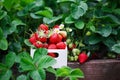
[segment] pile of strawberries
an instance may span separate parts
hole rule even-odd
[[[62,31],[62,28],[65,26],[63,24],[59,25],[56,25],[51,29],[50,30],[48,26],[44,24],[40,24],[38,28],[34,34],[33,32],[29,39],[29,42],[37,48],[41,48],[54,49],[65,49],[66,47],[65,40],[66,42],[67,32],[66,31]]]

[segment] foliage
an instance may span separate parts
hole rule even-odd
[[[67,30],[67,28],[71,28],[73,32],[68,32],[68,38],[72,38],[73,42],[78,41],[78,43],[81,43],[85,45],[85,47],[79,49],[83,50],[98,51],[102,48],[99,47],[102,45],[106,47],[108,52],[112,52],[120,54],[119,53],[118,49],[116,52],[116,47],[113,47],[118,44],[119,44],[119,27],[120,23],[119,16],[120,18],[119,7],[120,1],[116,1],[112,2],[111,0],[48,0],[50,1],[44,0],[28,0],[26,1],[22,0],[18,1],[14,0],[10,1],[11,0],[1,0],[0,3],[0,25],[1,23],[0,30],[0,49],[5,51],[9,50],[10,51],[19,52],[27,49],[24,43],[24,39],[29,37],[27,36],[30,36],[26,33],[30,33],[30,30],[35,31],[39,24],[44,23],[51,25],[50,27],[51,27],[56,24],[59,24],[64,23]],[[89,33],[90,31],[91,36],[86,35],[88,31]]]
[[[33,59],[27,52],[23,52],[18,55],[17,54],[16,56],[14,52],[10,52],[6,55],[5,60],[5,62],[4,63],[0,63],[0,80],[22,80],[20,79],[27,80],[31,80],[29,79],[36,80],[45,80],[46,78],[46,70],[48,70],[53,73],[53,70],[56,75],[58,77],[56,78],[61,77],[70,77],[70,80],[74,80],[72,78],[76,79],[78,78],[82,78],[84,77],[83,72],[79,69],[72,69],[68,67],[66,67],[60,68],[56,70],[51,67],[54,63],[55,65],[56,60],[53,58],[47,55],[47,49],[43,48],[39,48],[41,49],[37,49],[34,54]],[[15,64],[18,64],[17,69],[15,68],[14,67]],[[18,70],[17,74],[20,73],[18,74],[20,75],[16,75],[16,71]],[[12,70],[12,68],[16,69],[17,70]],[[70,70],[68,73],[67,71],[70,69]],[[64,74],[68,74],[69,75],[64,75]]]

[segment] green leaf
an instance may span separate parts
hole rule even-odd
[[[94,32],[96,31],[96,29],[92,22],[90,21],[89,23],[88,21],[87,28]]]
[[[6,11],[2,11],[1,9],[0,14],[0,20],[6,16],[7,14],[7,12]]]
[[[105,45],[111,50],[112,46],[117,42],[111,37],[109,37],[105,38],[104,40],[102,40]]]
[[[112,27],[110,26],[107,26],[103,27],[99,27],[97,31],[95,31],[104,37],[108,37],[112,32]]]
[[[5,8],[9,11],[10,11],[14,4],[16,0],[11,0],[13,1],[9,0],[4,0],[3,5],[4,3]]]
[[[55,64],[56,62],[57,61],[53,58],[47,55],[45,55],[41,57],[38,62],[38,67],[39,69],[43,68],[47,68]]]
[[[113,13],[120,15],[120,8],[116,8],[118,9],[115,9],[111,12],[115,12]]]
[[[84,11],[85,14],[88,9],[88,7],[87,3],[83,2],[85,1],[80,1],[79,7],[80,6]]]
[[[44,6],[44,1],[42,0],[35,0],[35,1],[29,4],[22,10],[17,13],[18,16],[24,16],[28,14],[30,11],[31,13],[33,9],[34,12],[34,9],[39,9]]]
[[[37,15],[34,13],[30,13],[30,16],[34,19],[39,19],[43,17],[38,15]]]
[[[18,63],[20,63],[21,59],[21,58],[25,57],[30,59],[31,60],[33,59],[29,56],[26,55],[30,55],[26,52],[20,52],[16,57],[15,61]]]
[[[119,17],[118,19],[115,15],[109,14],[105,16],[95,17],[99,19],[100,18],[104,19],[105,20],[106,19],[115,23],[119,25],[120,25],[120,22]]]
[[[13,42],[13,43],[9,45],[9,49],[13,51],[18,52],[22,51],[22,46],[20,42]]]
[[[80,7],[82,6],[78,6],[74,4],[72,5],[71,6],[71,16],[75,19],[79,19],[82,15],[83,17],[84,12],[83,8]]]
[[[4,38],[3,37],[3,32],[0,26],[0,39]]]
[[[21,0],[21,2],[25,5],[32,3],[34,0]]]
[[[6,55],[5,59],[5,63],[8,68],[11,68],[13,65],[15,61],[16,55],[14,52],[10,52]]]
[[[24,53],[21,58],[20,65],[21,70],[24,71],[30,71],[35,69],[35,67],[32,60],[31,56],[27,53]]]
[[[60,16],[49,18],[43,18],[43,22],[47,24],[49,24],[57,21],[63,17],[63,15],[58,15]]]
[[[8,43],[6,39],[5,38],[1,38],[3,39],[0,39],[0,49],[3,50],[7,50],[8,46]]]
[[[52,12],[48,10],[43,10],[35,12],[36,15],[45,16],[43,17],[52,18],[53,16],[53,12]]]
[[[69,24],[74,23],[74,19],[70,16],[69,16],[65,18],[65,23]]]
[[[70,80],[79,80],[75,77],[70,77]]]
[[[70,77],[80,78],[84,78],[84,72],[83,74],[82,70],[75,68],[77,69],[73,69],[70,74]]]
[[[25,25],[21,20],[17,19],[15,20],[13,20],[11,24],[11,27],[9,29],[9,34],[10,34],[16,31],[18,25]]]
[[[76,1],[74,0],[57,0],[57,3],[69,2],[73,2],[76,3]]]
[[[46,48],[39,48],[35,50],[34,54],[33,59],[39,57],[37,56],[47,55],[48,51]]]
[[[113,15],[107,15],[107,17],[111,19],[111,20],[117,24],[119,24],[120,26],[120,19]]]
[[[20,64],[21,71],[30,71],[35,69],[34,64],[32,62],[25,58],[22,58]]]
[[[43,69],[39,69],[38,71],[42,79],[42,80],[46,80],[46,71]]]
[[[27,79],[26,75],[23,75],[23,74],[19,76],[18,75],[17,80],[27,80]]]
[[[10,80],[10,78],[12,75],[12,71],[8,69],[6,72],[1,72],[0,75],[0,80]]]
[[[78,20],[75,24],[75,27],[79,29],[83,29],[84,27],[84,22],[80,20],[79,22]]]
[[[88,37],[88,40],[89,44],[96,44],[100,42],[101,40],[101,38],[100,37],[96,35],[91,35],[93,36]]]
[[[32,48],[34,47],[29,41],[29,39],[25,39],[24,42],[26,45]]]
[[[56,75],[56,70],[54,68],[50,67],[46,68],[46,70],[47,71]]]
[[[33,70],[35,71],[31,71],[30,75],[33,80],[43,80],[41,75],[40,75],[38,70]]]
[[[34,63],[36,63],[43,55],[47,55],[48,53],[47,49],[43,48],[38,48],[40,49],[36,49],[34,53],[33,58]]]
[[[56,73],[57,72],[56,76],[57,75],[58,77],[62,77],[69,76],[71,71],[71,68],[67,67],[64,67],[57,69]]]
[[[112,46],[112,51],[116,52],[116,53],[120,54],[120,43],[116,44]]]
[[[7,68],[5,64],[0,63],[0,72],[3,71],[7,70]]]

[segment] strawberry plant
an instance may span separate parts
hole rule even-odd
[[[56,80],[58,80],[58,77],[63,77],[64,79],[65,80],[65,78],[70,78],[72,80],[79,78],[83,78],[84,76],[83,72],[79,69],[72,69],[69,67],[63,67],[56,70],[55,69],[51,67],[54,63],[55,65],[56,60],[53,58],[47,55],[47,49],[43,48],[40,48],[36,50],[33,57],[32,57],[26,52],[22,52],[18,55],[17,55],[13,52],[9,52],[6,56],[5,58],[5,62],[1,63],[0,64],[0,80],[22,80],[20,79],[27,80],[46,80],[46,71],[48,71],[55,74],[56,78]],[[71,70],[68,72],[66,71]],[[13,66],[16,65],[18,66]]]

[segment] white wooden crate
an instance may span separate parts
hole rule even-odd
[[[48,49],[49,54],[51,52],[57,53],[58,55],[59,56],[55,58],[56,62],[56,64],[51,67],[56,68],[61,68],[63,66],[67,66],[67,47],[64,49]],[[32,57],[33,57],[35,49],[32,49],[31,47],[30,54]]]

